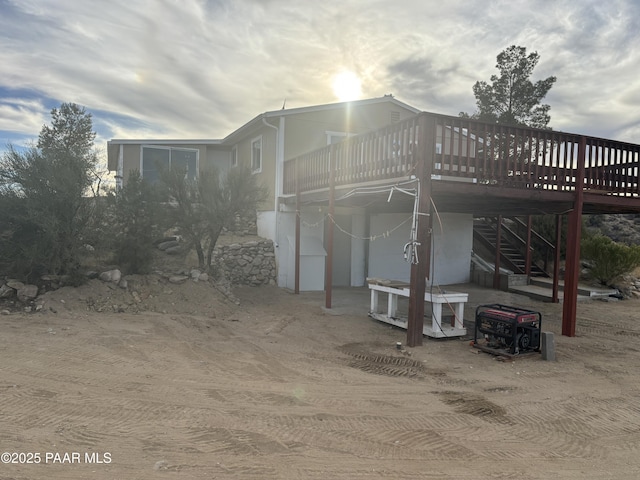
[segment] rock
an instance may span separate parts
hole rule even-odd
[[[185,275],[173,275],[169,277],[169,282],[175,284],[180,284],[185,282],[189,277]]]
[[[210,276],[206,273],[201,273],[198,278],[198,280],[204,282],[208,281],[209,277]]]
[[[173,255],[181,253],[183,250],[181,246],[178,245],[168,248],[164,251],[166,254]]]
[[[121,288],[126,290],[128,287],[128,282],[125,278],[121,278],[119,282],[118,281],[118,286]]]
[[[24,285],[24,283],[14,279],[8,279],[6,283],[7,286],[15,290],[17,290],[23,287]]]
[[[192,269],[189,273],[190,276],[192,280],[198,281],[200,276],[202,272],[200,270],[196,269]]]
[[[100,280],[107,282],[119,283],[122,277],[121,273],[119,269],[113,269],[101,273],[99,276]]]
[[[38,294],[38,287],[35,285],[24,285],[23,287],[17,290],[17,297],[20,302],[25,303],[30,301],[36,298]]]
[[[0,311],[0,314],[3,315],[10,315],[11,312],[9,310],[5,309],[4,309]]]
[[[17,291],[12,288],[5,284],[5,285],[0,286],[0,299],[9,298],[13,297]]]
[[[165,251],[170,248],[174,247],[179,246],[179,242],[176,240],[168,240],[170,241],[165,241],[157,245],[157,248],[161,250],[161,251]]]

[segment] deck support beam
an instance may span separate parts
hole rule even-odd
[[[527,220],[527,234],[526,243],[525,266],[525,273],[528,278],[531,276],[531,265],[532,261],[531,246],[531,239],[533,218],[532,215],[528,215]]]
[[[407,346],[412,347],[423,345],[424,307],[426,284],[426,278],[429,274],[431,249],[430,213],[431,209],[431,177],[434,158],[436,125],[434,118],[422,114],[419,119],[419,135],[418,144],[424,147],[417,149],[415,174],[419,182],[418,194],[417,241],[416,249],[418,262],[411,264],[410,281],[410,288],[407,329]]]
[[[301,245],[301,218],[300,205],[301,203],[300,198],[301,196],[299,184],[299,178],[298,159],[295,159],[294,169],[295,187],[296,200],[295,207],[295,243],[294,286],[294,294],[300,294],[300,267]]]
[[[559,275],[561,256],[561,247],[562,227],[562,223],[563,217],[559,213],[556,217],[555,243],[554,260],[553,274],[552,293],[552,303],[559,303]]]
[[[301,223],[300,200],[300,195],[299,190],[296,195],[295,220],[295,263],[294,270],[295,268],[294,293],[296,294],[300,294],[300,267],[301,245]]]
[[[500,269],[501,247],[501,241],[502,219],[502,215],[498,215],[496,221],[496,237],[494,268],[493,289],[500,289]]]
[[[586,138],[581,136],[578,151],[574,207],[568,216],[566,255],[562,331],[562,335],[573,337],[576,333],[577,301],[578,283],[580,271],[580,248],[582,221],[583,197],[584,178],[585,172]]]
[[[325,258],[325,308],[332,309],[332,294],[333,272],[333,255],[334,233],[335,196],[335,149],[332,144],[330,152],[329,175],[329,209],[327,217],[327,233],[326,231],[327,244],[326,248],[327,254]]]

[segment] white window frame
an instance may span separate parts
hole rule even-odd
[[[358,135],[354,133],[341,132],[335,131],[325,131],[326,135],[327,146],[332,144],[332,138],[341,138],[340,142],[341,141],[347,138],[352,137]],[[340,143],[338,142],[333,142],[336,143]]]
[[[238,165],[238,147],[239,146],[235,145],[231,148],[231,160],[230,164],[232,168],[237,167]]]
[[[261,134],[260,136],[253,138],[250,143],[251,155],[251,169],[253,174],[261,173],[262,171],[264,155],[263,142],[263,137]],[[259,166],[255,169],[254,146],[259,141],[259,149],[260,153]]]
[[[196,178],[199,177],[200,166],[199,165],[199,149],[190,148],[174,146],[167,146],[148,144],[144,144],[146,145],[141,145],[140,151],[140,155],[139,170],[141,178],[143,178],[144,164],[144,149],[149,148],[165,150],[169,150],[169,168],[171,168],[171,154],[172,150],[178,150],[194,152],[196,153],[196,169],[195,174]]]

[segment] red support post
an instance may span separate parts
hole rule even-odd
[[[424,311],[424,300],[426,288],[426,278],[429,271],[431,248],[431,233],[429,228],[430,218],[426,215],[431,212],[431,175],[435,150],[435,138],[436,126],[435,119],[424,114],[419,117],[419,131],[418,148],[416,154],[416,175],[419,181],[419,188],[417,228],[417,248],[418,263],[412,263],[410,277],[410,289],[406,345],[413,347],[422,345],[423,341]]]
[[[564,294],[562,328],[562,335],[573,337],[575,335],[577,312],[577,302],[578,282],[580,271],[580,248],[582,221],[583,195],[583,189],[585,168],[586,141],[585,137],[581,137],[578,149],[578,153],[576,178],[574,207],[568,216]]]
[[[525,266],[525,273],[529,278],[531,274],[531,265],[532,261],[531,248],[531,240],[532,224],[533,218],[530,214],[527,219],[527,234],[526,243]]]
[[[332,286],[333,264],[334,221],[335,205],[335,146],[331,144],[329,162],[329,210],[327,220],[327,254],[325,258],[325,308],[332,309]]]
[[[500,264],[501,250],[500,246],[501,242],[502,216],[500,214],[497,218],[496,231],[496,237],[494,270],[493,287],[495,289],[500,289]]]
[[[556,217],[556,236],[555,241],[554,264],[553,274],[552,297],[552,303],[559,303],[559,276],[561,256],[561,244],[562,222],[562,215],[557,214]]]
[[[298,158],[295,161],[295,181],[296,199],[295,216],[296,214],[295,223],[295,261],[294,272],[295,277],[294,282],[294,294],[300,294],[300,267],[301,245],[301,223],[300,200],[299,175],[298,164]]]

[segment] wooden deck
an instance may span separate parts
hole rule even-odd
[[[462,118],[423,113],[412,118],[285,161],[283,191],[285,195],[299,194],[312,201],[327,201],[330,186],[341,192],[359,186],[387,184],[404,181],[416,174],[419,158],[429,163],[432,182],[432,196],[438,203],[441,211],[469,212],[478,215],[500,214],[513,215],[566,212],[572,206],[577,188],[584,194],[584,213],[640,213],[640,145],[568,133],[484,123]]]
[[[432,211],[470,213],[476,216],[502,216],[556,214],[558,226],[563,215],[567,217],[566,263],[562,334],[575,336],[578,283],[580,271],[580,241],[583,213],[640,213],[640,145],[568,133],[485,123],[457,117],[422,113],[411,118],[286,161],[284,166],[283,201],[295,202],[297,211],[305,204],[328,204],[328,216],[334,214],[336,204],[366,207],[370,211],[418,211],[415,247],[421,262],[412,262],[407,330],[407,346],[422,345],[424,310],[425,279],[429,271],[431,244],[429,221],[433,218]],[[325,285],[326,307],[331,308],[333,223],[328,221]],[[412,181],[417,203],[407,195],[397,195],[392,203],[388,187]],[[300,215],[296,215],[296,293],[299,283]],[[557,270],[554,274],[554,293],[559,281]],[[500,284],[497,274],[493,285]],[[348,194],[358,190],[358,195]]]

